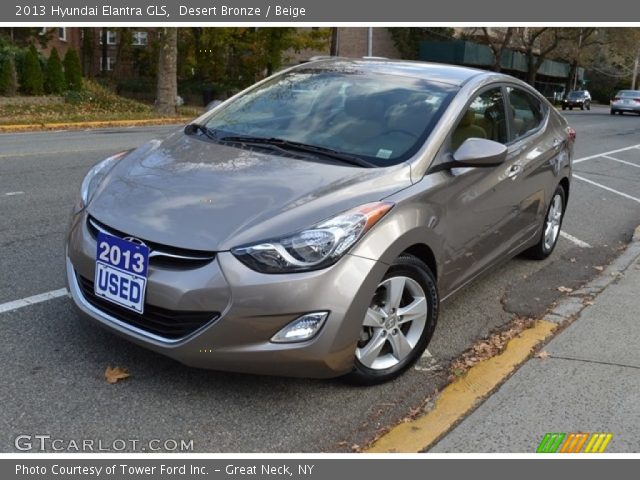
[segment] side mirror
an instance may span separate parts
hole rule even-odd
[[[491,140],[479,138],[467,138],[453,154],[454,161],[462,167],[493,167],[501,164],[507,159],[507,147],[500,143]]]

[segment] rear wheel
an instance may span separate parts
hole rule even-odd
[[[355,352],[354,369],[348,378],[355,383],[371,385],[391,380],[410,367],[422,354],[432,338],[437,321],[439,301],[435,279],[429,268],[417,258],[411,255],[402,255],[393,263],[376,289],[362,324],[361,334]]]
[[[565,210],[566,194],[563,187],[559,185],[556,189],[553,195],[546,215],[544,221],[540,239],[537,244],[525,252],[525,255],[533,259],[541,260],[547,258],[553,251],[557,243],[560,233]]]

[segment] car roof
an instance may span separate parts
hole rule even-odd
[[[367,71],[375,73],[388,74],[418,78],[460,86],[472,78],[485,75],[496,75],[495,73],[468,67],[437,63],[403,60],[394,60],[382,58],[368,58],[358,59],[335,57],[334,58],[311,61],[295,67],[296,70],[308,70],[346,72],[357,70]]]

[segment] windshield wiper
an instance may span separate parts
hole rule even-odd
[[[376,167],[376,165],[357,156],[351,155],[328,148],[277,138],[271,138],[247,136],[226,136],[219,139],[224,142],[239,143],[251,145],[258,145],[273,146],[283,150],[298,151],[319,155],[353,165],[368,168]]]
[[[204,125],[196,123],[191,123],[186,125],[183,132],[187,135],[192,135],[198,132],[202,133],[209,138],[213,140],[217,140],[215,133],[210,129]]]

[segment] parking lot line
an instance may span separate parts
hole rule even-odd
[[[55,290],[9,302],[0,304],[0,314],[12,311],[31,305],[39,303],[67,295],[67,291],[66,287],[61,289]]]
[[[619,162],[619,163],[631,166],[638,168],[640,168],[640,165],[630,162],[616,158],[612,157],[608,155],[602,155],[602,157],[613,161]]]
[[[600,157],[617,153],[629,150],[634,149],[640,148],[640,144],[636,144],[638,145],[634,145],[618,149],[589,156],[573,160],[573,164],[581,163],[582,162]]]
[[[640,199],[614,189],[580,176],[573,173],[573,178],[575,178],[603,189],[639,203],[640,203]]]
[[[582,248],[591,248],[591,245],[561,230],[560,235],[561,236],[570,241],[576,245]]]

